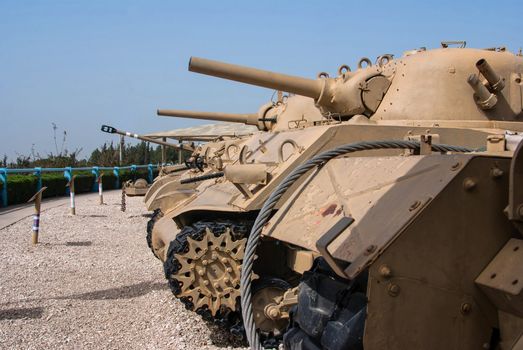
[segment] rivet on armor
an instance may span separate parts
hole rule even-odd
[[[502,177],[504,173],[503,170],[500,169],[496,167],[491,169],[491,177],[495,179]]]
[[[410,208],[409,206],[409,211],[413,211],[418,208],[421,204],[421,201],[418,200],[411,204]]]
[[[476,181],[473,179],[469,177],[465,179],[464,178],[463,185],[464,190],[469,191],[470,191],[476,187],[477,185]]]
[[[392,276],[392,272],[389,266],[387,265],[381,265],[379,268],[379,273],[382,277],[387,278],[391,277]]]
[[[400,288],[399,285],[391,283],[388,287],[388,294],[393,297],[394,297],[398,296],[400,292]]]
[[[469,303],[463,303],[460,310],[463,315],[469,314],[470,313],[472,309],[472,305]]]

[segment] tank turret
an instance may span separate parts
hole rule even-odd
[[[312,98],[319,109],[325,114],[333,114],[345,120],[357,115],[363,115],[374,121],[430,121],[443,120],[447,122],[466,121],[486,122],[495,121],[512,122],[521,120],[522,116],[521,81],[523,58],[505,50],[491,50],[452,48],[445,47],[440,49],[411,51],[396,59],[390,54],[379,56],[374,65],[367,57],[359,60],[357,70],[353,71],[346,65],[341,65],[336,78],[329,77],[327,73],[320,73],[317,79],[309,79],[226,63],[195,57],[190,58],[189,71],[288,92]]]
[[[267,103],[261,106],[257,113],[249,113],[245,114],[212,112],[189,111],[185,110],[167,109],[157,109],[157,115],[162,116],[194,119],[215,120],[213,121],[242,123],[248,125],[254,125],[261,131],[279,131],[307,125],[313,125],[325,119],[319,109],[314,105],[314,101],[310,98],[297,95],[299,96],[287,96],[283,97],[277,101]]]
[[[209,75],[254,85],[288,92],[312,98],[324,112],[337,114],[341,116],[350,116],[358,114],[364,114],[369,115],[373,113],[379,104],[375,101],[366,104],[362,96],[363,89],[361,84],[373,78],[377,79],[375,80],[367,93],[372,92],[374,100],[381,98],[387,91],[391,81],[384,76],[378,66],[365,68],[363,74],[352,73],[348,68],[340,71],[341,75],[337,78],[330,78],[323,72],[318,79],[310,79],[241,66],[192,56],[189,63],[189,71]]]

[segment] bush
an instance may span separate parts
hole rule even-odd
[[[38,181],[37,176],[33,175],[28,175],[10,174],[7,178],[8,205],[23,203],[27,202],[36,192]],[[67,181],[61,172],[59,173],[42,173],[42,186],[47,187],[43,194],[44,198],[67,195]],[[89,171],[83,172],[72,172],[75,176],[75,193],[83,193],[90,192],[94,189],[97,190],[97,186],[93,187],[95,180],[95,176]],[[141,178],[148,179],[148,169],[138,169],[134,174],[129,170],[124,170],[120,172],[120,188],[123,183],[128,180],[134,180]],[[116,177],[112,171],[105,171],[102,178],[104,190],[116,189]],[[154,168],[153,175],[155,178],[158,174],[158,170]],[[0,192],[4,184],[0,181]]]
[[[7,188],[8,198],[8,203],[11,204],[23,203],[28,201],[32,197],[36,191],[37,185],[37,177],[33,175],[8,175],[8,184]]]

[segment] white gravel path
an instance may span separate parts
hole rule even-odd
[[[41,214],[40,245],[31,246],[31,218],[27,218],[0,230],[0,347],[4,349],[184,349],[210,349],[231,348],[233,344],[227,336],[213,327],[207,325],[196,315],[188,311],[172,295],[165,281],[161,264],[150,252],[145,239],[145,230],[148,219],[141,197],[127,198],[127,212],[120,212],[120,193],[116,191],[104,193],[106,205],[98,205],[98,198],[93,196],[88,200],[77,201],[77,216],[70,216],[68,206],[50,208]]]

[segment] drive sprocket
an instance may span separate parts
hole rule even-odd
[[[251,227],[252,222],[235,222],[227,220],[217,221],[200,221],[185,227],[170,244],[164,266],[164,272],[174,295],[182,301],[188,309],[197,312],[205,319],[229,328],[241,322],[239,311],[240,281],[240,273],[246,239]]]

